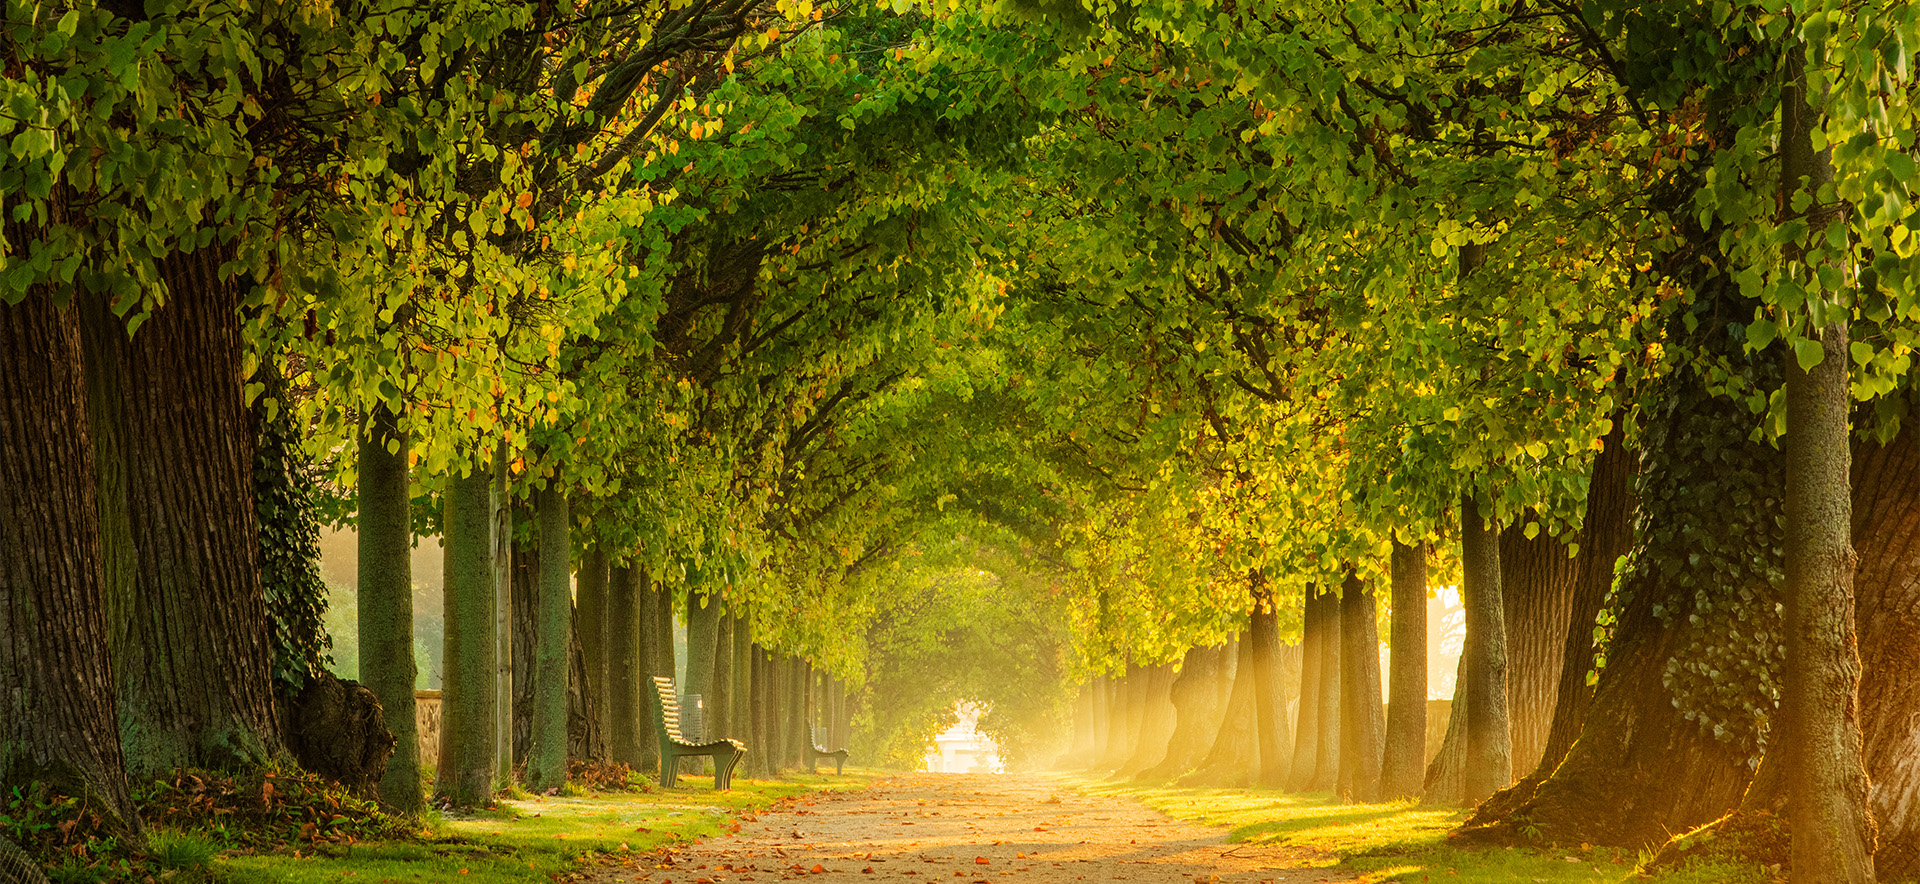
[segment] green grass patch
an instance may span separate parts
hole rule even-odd
[[[582,863],[609,857],[634,857],[736,829],[743,814],[750,815],[785,799],[816,791],[863,788],[872,776],[850,772],[847,776],[799,775],[778,782],[735,778],[731,791],[713,793],[709,777],[681,776],[679,789],[645,793],[603,792],[501,799],[494,809],[469,817],[431,818],[417,840],[362,842],[346,846],[322,844],[313,852],[228,856],[213,861],[214,881],[271,884],[458,882],[465,884],[547,881],[551,875],[572,871]]]
[[[1449,843],[1447,836],[1466,816],[1465,810],[1421,806],[1409,801],[1374,804],[1341,803],[1326,793],[1301,795],[1268,789],[1210,789],[1144,786],[1068,777],[1062,783],[1086,794],[1131,797],[1173,818],[1228,829],[1230,842],[1303,848],[1325,856],[1298,861],[1300,866],[1338,867],[1368,882],[1510,882],[1556,884],[1614,884],[1638,877],[1642,855],[1609,848],[1552,849],[1492,848]],[[1764,884],[1770,879],[1759,867],[1704,863],[1660,874],[1652,879],[1667,884]]]

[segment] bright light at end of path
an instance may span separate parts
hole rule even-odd
[[[950,728],[935,738],[935,748],[925,756],[924,769],[932,773],[1004,773],[997,744],[989,737],[977,730],[977,722],[982,710],[976,705],[963,703],[956,705],[955,712],[959,720]]]

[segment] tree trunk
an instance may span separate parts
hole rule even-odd
[[[1340,615],[1338,591],[1331,589],[1319,595],[1323,640],[1318,652],[1320,658],[1318,704],[1315,716],[1317,732],[1314,774],[1307,785],[1307,791],[1334,790],[1339,778],[1339,751],[1342,729],[1343,678],[1342,651],[1344,638]]]
[[[0,518],[0,725],[0,785],[17,788],[44,782],[62,794],[95,796],[110,824],[139,844],[142,829],[132,802],[116,721],[115,686],[109,656],[94,452],[87,422],[86,381],[76,308],[56,309],[48,292],[35,289],[19,304],[0,304]],[[21,243],[19,225],[7,224],[8,239]]]
[[[1253,649],[1249,659],[1253,667],[1254,699],[1259,765],[1255,783],[1279,789],[1285,785],[1294,742],[1286,707],[1286,687],[1281,665],[1282,645],[1280,641],[1277,603],[1263,576],[1254,571],[1254,602],[1247,638]]]
[[[716,624],[715,648],[713,655],[713,666],[708,696],[710,731],[714,738],[736,737],[732,714],[733,660],[733,617],[722,608]],[[709,603],[720,608],[718,598]]]
[[[1189,649],[1184,656],[1180,673],[1170,687],[1169,698],[1175,710],[1176,722],[1174,730],[1167,743],[1162,761],[1137,775],[1136,780],[1163,781],[1176,778],[1194,768],[1210,747],[1220,728],[1224,708],[1218,699],[1216,686],[1224,665],[1225,645]],[[1091,715],[1093,691],[1083,691],[1077,708]],[[1092,726],[1089,721],[1080,729],[1087,741],[1091,742]],[[1076,750],[1075,756],[1083,754],[1084,750]]]
[[[1090,707],[1092,711],[1092,724],[1088,751],[1076,761],[1075,767],[1090,770],[1098,767],[1100,759],[1104,756],[1111,729],[1111,713],[1109,706],[1111,692],[1108,678],[1104,675],[1097,675],[1085,686],[1090,696]]]
[[[581,618],[578,606],[570,606],[569,628],[567,701],[568,760],[599,762],[608,760],[605,727],[606,717],[594,709],[597,700],[604,695],[604,688],[593,686],[588,674],[580,632]]]
[[[755,662],[754,723],[754,753],[749,755],[747,763],[763,778],[770,778],[778,773],[781,742],[777,717],[778,704],[776,700],[781,694],[777,669],[772,653],[756,644],[752,647]]]
[[[610,566],[608,584],[609,676],[608,685],[610,724],[608,735],[609,749],[614,760],[629,765],[635,772],[658,772],[659,759],[657,740],[652,721],[654,683],[653,638],[643,626],[656,591],[651,588],[647,573],[635,564],[617,564]]]
[[[1343,651],[1342,682],[1343,709],[1340,778],[1345,787],[1341,792],[1342,796],[1356,802],[1371,803],[1379,800],[1384,746],[1384,736],[1376,601],[1371,588],[1350,568],[1343,584],[1340,610]]]
[[[761,751],[764,747],[754,742],[751,705],[754,673],[751,651],[751,619],[744,615],[735,617],[730,631],[731,643],[730,652],[733,681],[730,694],[731,728],[743,742],[749,742],[750,751]]]
[[[1422,802],[1430,804],[1459,804],[1465,801],[1466,790],[1465,775],[1467,764],[1467,697],[1464,689],[1469,661],[1463,652],[1456,662],[1455,690],[1449,706],[1449,717],[1440,748],[1428,765],[1423,779]]]
[[[398,426],[398,416],[383,406],[373,410],[358,447],[358,668],[359,680],[372,691],[382,707],[385,724],[396,740],[378,789],[382,803],[402,814],[418,815],[423,805],[415,696],[417,672],[413,643],[413,592],[411,572],[412,539],[408,469],[409,438]]]
[[[1528,799],[1559,765],[1578,736],[1594,694],[1588,680],[1594,662],[1596,619],[1612,588],[1617,562],[1632,548],[1633,484],[1639,456],[1624,444],[1624,415],[1616,415],[1613,428],[1601,441],[1602,449],[1593,462],[1582,526],[1578,534],[1577,576],[1564,642],[1552,723],[1540,761],[1524,779],[1481,804],[1469,825],[1503,817]]]
[[[1427,721],[1427,573],[1425,544],[1407,545],[1395,540],[1392,546],[1390,565],[1391,593],[1389,703],[1385,727],[1380,797],[1390,801],[1419,795],[1421,788]]]
[[[533,669],[539,629],[536,605],[539,593],[540,554],[535,515],[528,502],[512,505],[517,522],[530,526],[530,534],[524,540],[516,538],[510,564],[509,597],[509,647],[510,677],[505,681],[510,687],[511,744],[513,764],[517,768],[527,763],[532,740],[536,682]]]
[[[595,541],[583,550],[581,568],[576,579],[576,605],[574,625],[581,656],[578,691],[583,696],[587,730],[594,735],[588,742],[588,758],[602,761],[610,750],[607,743],[611,721],[611,706],[609,652],[609,564],[603,548]]]
[[[1645,426],[1645,451],[1638,480],[1637,544],[1613,606],[1616,615],[1599,680],[1579,738],[1533,795],[1504,813],[1474,817],[1471,827],[1502,841],[1527,836],[1554,842],[1645,848],[1719,817],[1738,804],[1766,741],[1766,710],[1771,708],[1780,628],[1772,579],[1779,573],[1779,502],[1783,495],[1778,452],[1748,438],[1756,420],[1743,404],[1712,396],[1690,370],[1671,376]]]
[[[689,589],[686,595],[687,611],[687,678],[682,690],[685,695],[699,695],[704,706],[704,724],[707,729],[704,735],[687,734],[689,739],[706,740],[716,733],[712,728],[716,723],[713,714],[715,707],[713,690],[715,682],[719,622],[722,616],[722,607],[718,597],[705,595]]]
[[[1465,680],[1467,751],[1465,778],[1466,800],[1477,803],[1513,783],[1511,731],[1507,710],[1507,654],[1497,529],[1482,519],[1477,499],[1470,495],[1463,498],[1461,514],[1463,583],[1462,596],[1467,615]]]
[[[117,345],[121,425],[125,435],[125,508],[136,564],[130,601],[108,603],[129,617],[114,660],[122,741],[130,777],[145,783],[179,767],[224,768],[264,764],[284,750],[270,682],[271,639],[260,579],[256,514],[253,509],[253,435],[245,406],[239,282],[219,273],[228,250],[212,247],[162,258],[159,271],[172,296],[130,341]]]
[[[443,684],[440,752],[435,797],[461,807],[485,806],[491,799],[495,781],[498,695],[495,690],[497,659],[495,587],[492,550],[491,476],[477,464],[469,475],[449,478],[443,496],[445,631],[443,654]]]
[[[1304,599],[1302,653],[1302,676],[1300,698],[1295,717],[1295,743],[1290,762],[1288,791],[1308,791],[1319,763],[1320,739],[1319,713],[1321,707],[1320,698],[1323,681],[1321,674],[1323,660],[1321,652],[1328,638],[1318,586],[1308,586]]]
[[[1253,656],[1256,648],[1249,638],[1235,643],[1236,659],[1230,693],[1225,704],[1225,713],[1209,751],[1191,773],[1179,780],[1180,784],[1235,788],[1249,785],[1260,768],[1258,726],[1255,694],[1257,689]]]
[[[1575,590],[1579,583],[1581,561],[1569,554],[1568,542],[1577,542],[1576,537],[1551,537],[1543,530],[1528,540],[1523,522],[1502,529],[1498,537],[1501,586],[1508,667],[1506,698],[1509,721],[1512,770],[1530,773],[1539,763],[1552,725]]]
[[[1133,753],[1115,773],[1116,777],[1131,777],[1159,763],[1166,756],[1169,740],[1175,727],[1175,710],[1170,697],[1171,688],[1175,677],[1171,664],[1160,664],[1143,669],[1142,674],[1142,720],[1140,732]]]
[[[786,756],[788,766],[794,768],[805,767],[809,739],[811,666],[798,656],[788,657],[789,663],[787,726],[786,730],[788,738]]]
[[[644,590],[643,603],[640,613],[645,644],[651,657],[651,675],[676,679],[676,686],[685,689],[677,680],[674,634],[675,616],[674,593],[657,581],[649,580],[641,584]]]
[[[1920,432],[1912,428],[1911,419],[1891,444],[1857,443],[1853,457],[1853,541],[1861,560],[1855,579],[1856,611],[1862,656],[1861,703],[1865,761],[1871,784],[1869,799],[1879,830],[1876,871],[1883,880],[1920,879]]]
[[[557,486],[557,478],[535,494],[539,560],[535,614],[537,628],[532,667],[533,685],[532,732],[527,761],[527,785],[537,792],[565,787],[568,770],[568,737],[567,700],[569,639],[572,608],[570,514],[566,497]]]
[[[513,783],[514,764],[513,719],[514,654],[512,644],[513,595],[511,590],[514,536],[512,499],[509,490],[505,440],[496,444],[492,458],[489,497],[492,520],[491,569],[494,588],[495,652],[495,757],[494,773],[496,784]]]

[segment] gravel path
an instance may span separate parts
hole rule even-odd
[[[816,884],[1081,884],[1117,881],[1170,884],[1302,884],[1350,880],[1351,876],[1329,868],[1332,856],[1300,848],[1226,844],[1225,831],[1173,820],[1128,799],[1077,795],[1040,775],[906,774],[885,778],[863,791],[815,793],[743,820],[739,834],[687,846],[642,868],[606,866],[592,871],[588,881],[660,884],[748,884],[800,880]]]

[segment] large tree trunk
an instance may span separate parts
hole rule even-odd
[[[716,626],[715,648],[713,655],[713,670],[708,690],[707,708],[712,738],[736,737],[732,714],[733,692],[733,618],[723,607]],[[710,603],[719,608],[720,602],[716,599]]]
[[[510,492],[506,442],[497,442],[492,455],[489,494],[492,538],[491,549],[491,566],[494,608],[495,666],[494,775],[496,784],[510,784],[514,777],[513,707],[514,665],[515,656],[512,643],[513,594],[511,590],[514,538],[514,509]]]
[[[657,771],[659,762],[658,747],[652,720],[654,662],[649,632],[643,626],[653,599],[646,572],[635,564],[616,564],[609,568],[608,587],[609,673],[608,686],[610,717],[608,736],[609,750],[614,760],[640,772]]]
[[[527,779],[530,789],[541,791],[565,787],[568,770],[567,670],[572,602],[570,574],[571,544],[570,536],[571,520],[567,500],[553,481],[535,494],[535,512],[539,555],[535,606],[536,635],[531,669],[533,697],[530,746],[527,756]]]
[[[1507,657],[1497,530],[1482,519],[1476,499],[1470,495],[1463,499],[1461,514],[1463,582],[1462,595],[1467,614],[1467,630],[1463,654],[1467,660],[1463,690],[1466,701],[1467,762],[1464,779],[1466,801],[1477,802],[1512,784],[1511,734],[1507,711]]]
[[[1104,675],[1097,675],[1084,688],[1090,693],[1093,722],[1090,745],[1087,753],[1076,761],[1075,767],[1090,770],[1097,768],[1104,754],[1110,737],[1112,713],[1110,702],[1112,692],[1109,678]]]
[[[1421,790],[1427,722],[1427,573],[1425,544],[1409,545],[1393,541],[1390,564],[1391,595],[1389,701],[1385,728],[1381,778],[1381,797],[1390,800],[1416,796]]]
[[[1565,635],[1552,722],[1540,760],[1524,779],[1481,804],[1473,819],[1499,819],[1530,798],[1559,765],[1578,736],[1594,693],[1588,679],[1594,664],[1596,618],[1613,586],[1616,564],[1632,547],[1633,484],[1639,456],[1624,444],[1624,416],[1617,416],[1612,430],[1601,442],[1602,448],[1593,463],[1582,526],[1576,537],[1580,545],[1577,573]]]
[[[412,540],[408,470],[409,438],[399,429],[397,416],[383,405],[373,410],[359,444],[358,503],[358,677],[380,702],[386,727],[396,740],[379,786],[381,802],[402,814],[417,815],[423,806],[415,693],[417,670],[413,644]]]
[[[1247,639],[1253,646],[1252,659],[1255,690],[1254,702],[1259,762],[1256,778],[1257,784],[1273,788],[1284,787],[1295,740],[1287,714],[1288,687],[1282,659],[1284,652],[1280,638],[1277,602],[1261,577],[1256,572],[1254,602]]]
[[[1236,659],[1231,677],[1231,691],[1225,703],[1225,712],[1209,751],[1192,772],[1178,781],[1183,785],[1242,787],[1251,783],[1260,766],[1257,713],[1255,693],[1257,688],[1252,657],[1255,649],[1250,638],[1235,642],[1233,649]]]
[[[1338,782],[1343,700],[1341,651],[1344,639],[1339,609],[1339,598],[1337,590],[1330,589],[1320,595],[1318,601],[1324,639],[1318,652],[1320,658],[1318,706],[1315,716],[1318,746],[1316,750],[1314,772],[1306,787],[1307,791],[1333,790]]]
[[[1328,637],[1321,594],[1317,586],[1309,586],[1306,591],[1303,612],[1302,673],[1300,696],[1295,719],[1295,745],[1291,757],[1287,789],[1291,791],[1307,791],[1312,783],[1319,761],[1318,754],[1321,750],[1319,717],[1321,705],[1323,649]]]
[[[139,842],[140,824],[131,799],[116,719],[115,688],[109,657],[95,465],[86,404],[86,382],[76,308],[56,309],[48,292],[32,290],[20,304],[0,304],[0,784],[14,788],[44,782],[65,795],[94,795],[112,825]],[[8,238],[20,244],[18,225],[8,225]]]
[[[1528,540],[1523,522],[1502,529],[1498,538],[1508,677],[1506,695],[1513,772],[1521,773],[1533,770],[1543,756],[1555,709],[1574,594],[1579,584],[1580,561],[1569,553],[1568,542],[1578,542],[1574,536],[1552,537],[1543,530]]]
[[[604,695],[604,689],[590,683],[580,633],[580,612],[576,605],[570,611],[567,696],[566,700],[568,752],[569,760],[603,762],[608,759],[605,728],[606,717],[594,709],[597,700]]]
[[[1132,754],[1113,774],[1117,777],[1131,777],[1159,763],[1166,755],[1169,742],[1176,725],[1176,712],[1171,699],[1171,689],[1175,676],[1171,664],[1160,664],[1144,668],[1140,675],[1142,679],[1142,720],[1140,732]]]
[[[1853,459],[1853,543],[1860,557],[1855,580],[1857,622],[1863,661],[1860,694],[1866,768],[1871,782],[1870,805],[1879,828],[1876,872],[1885,880],[1920,878],[1920,431],[1914,429],[1910,421],[1891,444],[1856,443]]]
[[[441,739],[435,797],[461,807],[485,806],[491,799],[495,781],[498,698],[495,688],[497,661],[495,582],[493,563],[491,477],[483,465],[475,465],[469,475],[449,478],[443,496],[443,528],[445,619]]]
[[[211,247],[163,258],[159,270],[172,295],[132,340],[117,343],[121,418],[126,444],[114,456],[125,458],[125,501],[102,501],[106,507],[124,503],[136,565],[130,600],[108,603],[127,617],[112,665],[118,685],[119,721],[130,776],[143,783],[180,767],[220,768],[264,764],[283,750],[270,679],[272,646],[259,572],[257,525],[253,504],[253,435],[245,405],[239,283],[219,273],[227,250]]]
[[[511,675],[507,682],[511,687],[510,717],[512,759],[516,768],[526,764],[532,741],[536,683],[533,668],[539,629],[536,618],[540,562],[535,514],[529,502],[514,505],[515,520],[530,527],[530,536],[514,541],[509,586],[510,602],[508,606],[510,638],[508,644]]]
[[[1379,800],[1384,741],[1376,602],[1371,587],[1350,568],[1343,584],[1340,607],[1343,652],[1342,679],[1343,712],[1340,771],[1341,795],[1353,801],[1369,803]]]
[[[609,654],[609,567],[606,553],[596,541],[583,550],[581,568],[576,579],[576,607],[574,617],[574,629],[581,659],[575,690],[582,696],[586,730],[592,736],[588,741],[586,758],[601,760],[607,757],[611,709]]]
[[[1136,779],[1161,781],[1178,777],[1195,767],[1218,733],[1224,709],[1217,696],[1217,684],[1225,664],[1225,645],[1194,649],[1186,651],[1179,675],[1170,687],[1169,698],[1175,710],[1176,726],[1166,745],[1163,760],[1137,775]],[[1091,714],[1093,692],[1083,690],[1078,708],[1085,714]],[[1089,742],[1093,731],[1091,721],[1081,729]]]
[[[1748,440],[1756,419],[1739,403],[1713,397],[1689,370],[1670,377],[1660,406],[1646,421],[1646,449],[1638,482],[1638,542],[1614,606],[1616,615],[1601,674],[1580,736],[1561,763],[1532,796],[1502,815],[1477,817],[1471,824],[1495,838],[1516,838],[1522,828],[1549,841],[1644,848],[1720,816],[1738,804],[1764,742],[1780,628],[1772,579],[1779,572],[1778,504],[1783,494],[1778,453],[1769,445]]]

